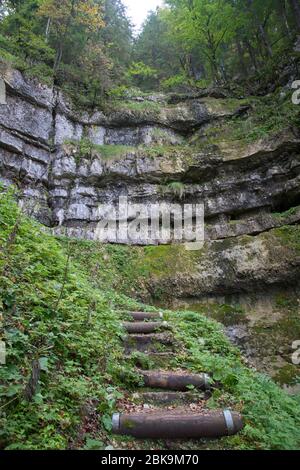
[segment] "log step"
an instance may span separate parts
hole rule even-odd
[[[163,318],[163,313],[157,313],[137,312],[128,312],[128,317],[135,321],[139,321],[158,320],[162,320]]]
[[[144,380],[144,386],[151,388],[158,388],[171,390],[176,391],[186,391],[190,385],[201,390],[206,390],[210,388],[210,378],[206,373],[198,374],[189,374],[185,372],[180,373],[176,372],[148,371],[141,371],[141,374]]]
[[[141,335],[136,334],[128,335],[124,340],[125,353],[127,354],[134,351],[147,352],[163,352],[167,352],[166,349],[162,351],[162,347],[163,348],[168,348],[168,352],[173,352],[174,346],[174,339],[172,335],[165,333],[155,333],[146,335],[140,334]]]
[[[169,325],[165,322],[124,322],[122,325],[125,330],[130,334],[139,334],[137,333],[145,334],[154,333],[160,330],[169,328]]]
[[[198,402],[200,398],[202,399],[205,397],[199,397],[195,396],[195,393],[189,392],[143,392],[139,393],[135,393],[133,398],[140,403],[146,404],[163,405],[182,404],[193,403]]]
[[[243,422],[240,414],[228,410],[220,411],[216,411],[188,412],[184,409],[180,410],[179,408],[171,411],[152,411],[139,413],[121,414],[117,413],[113,415],[112,422],[112,429],[115,434],[128,435],[139,438],[164,439],[182,439],[205,438],[214,438],[237,434],[243,427]]]

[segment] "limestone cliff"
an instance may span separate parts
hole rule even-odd
[[[127,196],[131,202],[150,204],[162,201],[205,204],[205,256],[199,256],[196,271],[191,269],[189,277],[181,273],[157,279],[161,285],[169,284],[179,295],[196,296],[255,289],[260,285],[282,283],[293,284],[299,279],[299,258],[275,243],[270,253],[264,244],[267,238],[272,243],[271,236],[262,233],[287,225],[298,225],[300,216],[300,187],[299,183],[300,157],[300,130],[288,126],[275,134],[252,141],[242,141],[234,138],[228,131],[228,125],[235,116],[244,116],[246,121],[251,105],[248,101],[227,98],[216,91],[195,96],[174,97],[160,94],[146,97],[134,97],[125,102],[117,102],[103,110],[91,113],[77,111],[61,92],[24,78],[19,71],[3,68],[1,72],[6,82],[7,105],[0,105],[0,175],[4,182],[18,184],[27,211],[58,234],[62,233],[74,237],[93,239],[100,216],[98,206],[104,203],[117,204],[119,196]],[[174,182],[181,185],[180,195],[175,189]]]

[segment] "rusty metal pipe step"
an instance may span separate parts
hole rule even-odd
[[[128,435],[138,438],[162,439],[166,438],[171,439],[215,438],[237,434],[243,427],[243,422],[240,414],[228,410],[220,411],[206,411],[195,413],[188,413],[179,409],[172,411],[158,411],[146,413],[114,414],[112,420],[112,429],[115,434]]]
[[[184,391],[188,390],[189,386],[194,386],[194,387],[202,390],[206,390],[210,388],[210,377],[206,373],[198,374],[193,374],[169,372],[151,371],[141,371],[141,374],[144,380],[144,386],[151,388],[157,388],[166,389],[174,391]]]
[[[128,317],[135,321],[157,320],[162,320],[163,318],[163,313],[156,313],[138,312],[128,312]]]
[[[166,329],[170,328],[167,322],[124,322],[122,325],[125,330],[130,334],[145,334],[154,333],[160,330]]]

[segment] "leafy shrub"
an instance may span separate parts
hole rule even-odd
[[[65,449],[69,439],[73,438],[80,421],[80,408],[91,396],[101,404],[101,416],[110,415],[116,400],[120,395],[116,387],[111,387],[111,382],[117,384],[119,375],[116,365],[122,366],[122,351],[119,339],[123,333],[114,306],[118,301],[117,293],[99,290],[83,270],[70,259],[70,245],[63,248],[58,242],[36,223],[23,216],[15,203],[13,191],[6,192],[2,189],[0,195],[0,240],[1,246],[0,269],[0,287],[4,327],[3,338],[6,344],[7,354],[6,366],[0,366],[0,394],[1,398],[0,417],[0,447],[11,449]],[[34,360],[39,360],[42,367],[39,383],[31,401],[25,400],[24,391],[29,381]]]
[[[223,441],[227,448],[251,449],[255,448],[268,449],[300,449],[300,405],[297,400],[289,396],[269,378],[250,369],[244,365],[238,349],[232,346],[227,338],[223,334],[221,325],[214,321],[206,318],[202,314],[191,312],[171,312],[172,320],[178,340],[184,343],[186,350],[186,355],[178,359],[178,365],[184,366],[195,372],[207,372],[211,374],[214,380],[221,383],[221,387],[216,388],[209,402],[210,407],[228,407],[242,412],[245,422],[245,427],[241,434],[230,438]]]

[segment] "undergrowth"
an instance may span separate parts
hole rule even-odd
[[[15,194],[2,188],[0,192],[0,240],[1,246],[0,267],[1,317],[3,321],[1,339],[6,345],[6,365],[0,365],[0,449],[64,449],[72,447],[78,436],[85,404],[92,401],[97,411],[98,425],[91,436],[87,431],[83,436],[80,448],[104,448],[115,443],[111,430],[111,417],[124,390],[133,391],[139,380],[134,368],[135,360],[125,362],[121,339],[124,333],[120,325],[121,311],[142,308],[140,304],[121,293],[130,290],[136,271],[127,268],[135,265],[139,251],[122,248],[64,239],[56,239],[37,223],[23,215],[15,202]],[[196,372],[209,371],[215,380],[223,385],[216,389],[207,405],[214,408],[228,407],[243,412],[245,427],[241,434],[215,442],[216,448],[233,449],[298,449],[300,445],[300,403],[288,396],[270,379],[244,366],[239,351],[225,338],[220,324],[194,312],[167,312],[177,338],[185,348],[177,354],[176,365]],[[39,365],[40,377],[28,396],[28,384],[35,364]]]
[[[212,398],[208,401],[209,406],[221,408],[228,407],[242,412],[245,423],[245,427],[241,434],[222,440],[224,448],[253,449],[300,449],[300,403],[294,398],[290,397],[269,378],[250,369],[244,365],[238,350],[232,346],[222,332],[221,324],[193,312],[173,312],[169,314],[175,327],[177,338],[185,345],[186,353],[178,362],[179,366],[186,367],[195,372],[209,372],[215,380],[223,385],[215,389]]]
[[[299,128],[299,108],[292,103],[292,92],[281,94],[279,90],[278,92],[263,97],[251,99],[252,110],[247,117],[238,117],[232,120],[230,127],[231,138],[237,140],[243,140],[249,143],[277,133],[288,127]]]
[[[14,201],[12,192],[4,193],[2,188],[0,196],[0,231],[1,253],[0,264],[1,314],[3,318],[2,340],[6,343],[6,366],[0,366],[0,398],[0,447],[8,449],[66,449],[71,439],[76,437],[76,428],[80,423],[80,410],[88,399],[96,400],[102,417],[99,427],[105,433],[105,426],[109,431],[111,413],[116,399],[120,395],[117,389],[118,379],[123,366],[123,354],[120,339],[123,333],[115,306],[130,305],[130,301],[111,290],[101,290],[94,284],[92,276],[87,276],[85,269],[74,263],[70,256],[71,245],[62,248],[57,240],[44,232],[40,225],[22,215]],[[29,381],[34,361],[38,361],[42,370],[38,385],[31,400],[25,399],[24,392]]]

